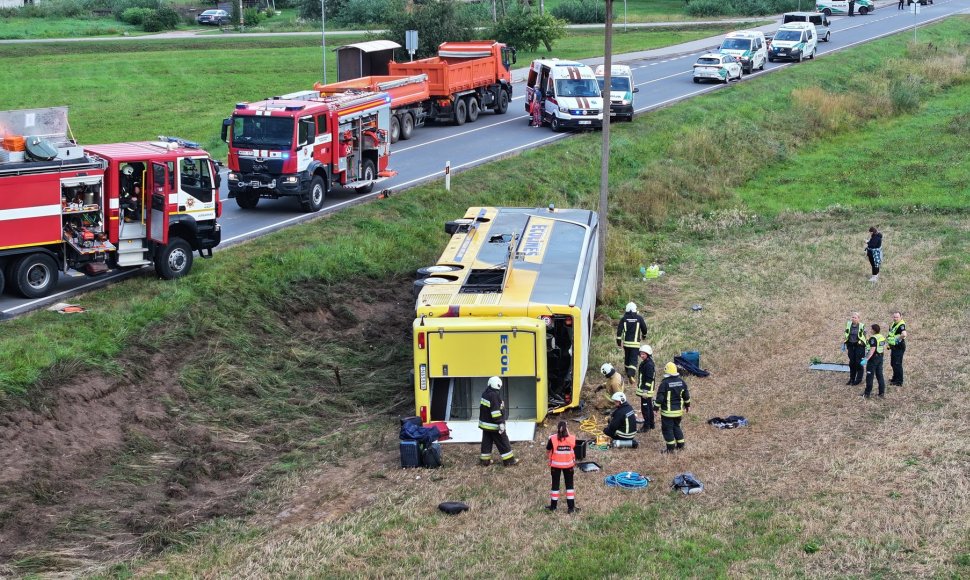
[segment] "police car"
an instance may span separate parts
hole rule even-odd
[[[741,80],[743,73],[742,66],[735,56],[726,54],[714,53],[709,53],[701,56],[693,66],[693,82],[698,83],[708,80],[718,82],[723,82],[726,84],[732,79]]]

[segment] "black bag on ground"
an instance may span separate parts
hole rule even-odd
[[[450,515],[454,515],[459,514],[464,511],[469,510],[469,506],[462,502],[443,502],[438,505],[438,509],[443,512]]]
[[[433,469],[441,467],[442,463],[441,454],[441,445],[437,442],[430,443],[421,445],[421,462],[424,467]]]

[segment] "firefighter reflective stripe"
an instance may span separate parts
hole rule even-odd
[[[480,405],[487,407],[491,407],[491,403],[488,399],[482,398],[480,400]]]
[[[624,426],[623,430],[617,430],[616,435],[622,438],[633,438],[636,433],[637,420],[634,412],[632,410],[627,413],[624,419]]]
[[[858,330],[856,340],[861,344],[865,344],[866,340],[864,325],[860,322],[858,326]],[[852,324],[851,320],[846,322],[846,328],[844,332],[844,342],[854,344],[849,342],[849,335],[851,328]]]
[[[575,454],[574,452],[576,440],[572,434],[563,439],[559,439],[558,434],[553,434],[550,439],[552,449],[549,452],[549,463],[550,467],[559,468],[571,468],[575,466]]]
[[[653,397],[654,393],[654,383],[651,382],[641,386],[636,389],[635,394],[638,396],[645,398]]]
[[[506,461],[513,458],[514,456],[514,452],[510,450],[509,452],[502,454],[501,455],[502,461]]]
[[[492,418],[497,418],[501,417],[502,413],[502,411],[500,410],[492,410],[491,413]]]
[[[884,352],[886,344],[886,338],[880,333],[876,333],[873,337],[876,341],[876,347],[875,345],[876,354],[882,355]]]
[[[480,420],[478,425],[480,429],[494,431],[498,431],[499,425],[494,423],[490,423]]]

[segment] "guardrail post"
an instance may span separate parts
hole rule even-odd
[[[444,173],[445,175],[445,187],[446,191],[450,191],[450,160],[446,162]]]

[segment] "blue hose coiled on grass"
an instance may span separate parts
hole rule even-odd
[[[628,489],[645,488],[649,485],[649,479],[635,472],[629,471],[607,476],[604,481],[607,486],[612,487],[619,487]]]

